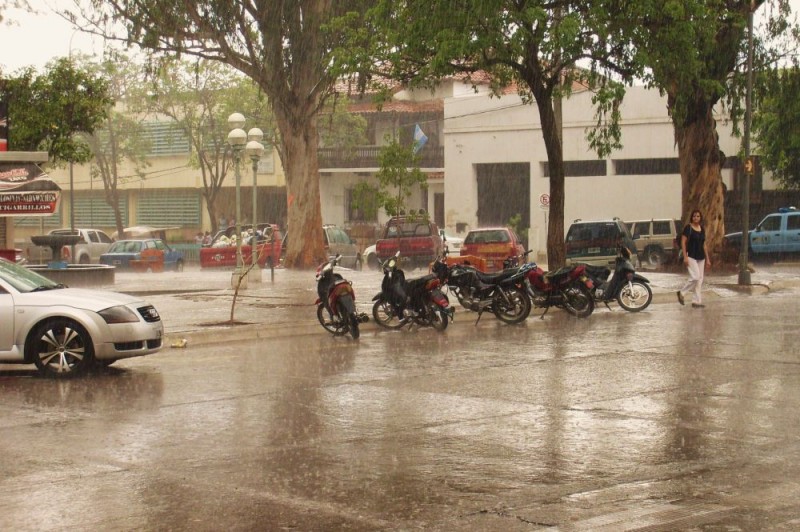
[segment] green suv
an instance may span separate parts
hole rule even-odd
[[[623,245],[631,251],[633,263],[639,265],[637,247],[627,226],[618,217],[610,220],[589,221],[575,220],[570,226],[566,236],[566,264],[582,263],[599,266],[605,266],[613,268],[619,247]]]

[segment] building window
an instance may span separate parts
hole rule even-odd
[[[190,153],[190,143],[188,138],[185,134],[175,123],[169,122],[149,122],[143,124],[145,138],[148,142],[150,148],[148,155],[154,157],[159,156],[184,155]]]
[[[615,172],[618,175],[651,175],[674,174],[680,174],[679,158],[652,158],[650,159],[634,159],[614,160]]]
[[[103,194],[84,194],[75,198],[75,221],[76,227],[100,228],[105,227],[109,228],[116,227],[114,211],[106,202]],[[128,209],[127,196],[120,193],[119,206],[123,227],[128,226]]]
[[[607,176],[606,160],[579,160],[577,161],[564,161],[564,167],[565,177]],[[549,177],[549,163],[544,161],[543,173],[543,177]]]
[[[148,191],[139,197],[137,205],[137,224],[159,227],[192,227],[199,226],[201,222],[201,204],[199,192],[173,192],[163,191]]]

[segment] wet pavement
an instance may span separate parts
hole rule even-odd
[[[171,338],[187,337],[189,347],[120,362],[107,371],[66,382],[37,378],[29,368],[0,371],[0,530],[375,530],[797,530],[800,526],[800,371],[797,267],[776,265],[753,274],[760,286],[744,293],[734,287],[735,276],[711,276],[703,311],[677,305],[674,294],[684,275],[649,273],[657,297],[649,310],[635,314],[601,308],[584,321],[553,310],[542,321],[533,315],[521,326],[507,326],[487,315],[474,327],[475,314],[459,311],[447,331],[385,331],[367,323],[359,340],[331,337],[315,322],[313,272],[275,271],[275,281],[244,292],[235,317],[250,325],[208,325],[230,318],[230,271],[118,275],[115,290],[142,293],[160,309]],[[381,280],[377,272],[348,272],[364,311]]]

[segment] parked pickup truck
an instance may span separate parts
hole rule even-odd
[[[787,253],[800,253],[800,212],[794,207],[779,208],[777,213],[768,214],[749,233],[749,253],[755,256],[776,255]],[[742,232],[725,234],[725,248],[734,252],[738,251],[741,246]]]
[[[414,267],[426,267],[443,253],[443,242],[436,224],[422,217],[397,216],[390,219],[385,225],[383,235],[376,243],[376,251],[378,259],[383,262],[400,250],[401,261],[407,261]]]
[[[61,251],[61,259],[70,263],[79,264],[99,263],[100,256],[110,248],[113,241],[105,232],[95,229],[77,229],[73,230],[69,229],[56,229],[49,231],[48,235],[72,235],[77,234],[81,236],[81,240],[74,245],[74,257],[72,253],[72,246],[62,246]],[[32,246],[27,248],[27,260],[32,263],[45,263],[52,260],[52,250],[46,246]]]
[[[235,238],[235,227],[228,227],[215,235],[210,246],[200,248],[200,268],[235,267],[237,262],[237,248]],[[281,251],[281,236],[277,225],[266,223],[256,225],[261,234],[258,239],[257,250],[257,258],[260,266],[270,268],[278,265]],[[242,247],[242,254],[245,264],[250,264],[252,260],[252,237],[245,236]],[[243,233],[252,229],[252,224],[241,226]]]

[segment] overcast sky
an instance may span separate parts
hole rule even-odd
[[[5,73],[11,73],[22,67],[32,65],[40,70],[53,58],[68,56],[71,50],[102,56],[103,44],[102,39],[94,38],[72,27],[70,23],[53,13],[52,6],[63,5],[63,0],[27,0],[38,13],[29,13],[19,10],[10,9],[3,13],[6,21],[14,21],[13,25],[3,24],[0,28],[0,65]]]
[[[52,6],[63,5],[63,0],[28,0],[29,4],[39,13],[33,14],[11,9],[4,13],[6,20],[14,21],[15,25],[0,25],[0,69],[6,73],[11,73],[22,67],[32,65],[41,70],[45,64],[54,58],[66,56],[79,50],[84,53],[101,57],[104,44],[102,39],[91,36],[73,28],[69,23],[53,13]],[[800,10],[800,0],[791,0],[795,14]]]

